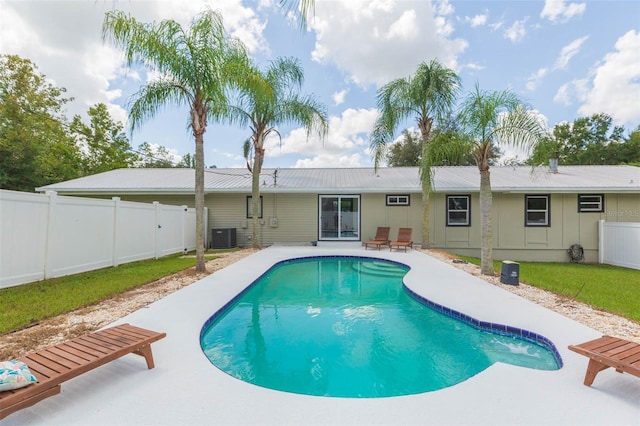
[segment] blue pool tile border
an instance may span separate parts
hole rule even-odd
[[[544,336],[524,329],[491,322],[481,321],[458,311],[436,303],[418,294],[409,288],[403,283],[403,287],[408,294],[419,302],[438,312],[467,324],[475,328],[501,335],[517,338],[537,344],[545,347],[552,352],[560,370],[563,366],[563,361],[561,356],[554,343]],[[275,263],[266,270],[251,283],[225,304],[208,319],[205,322],[200,331],[200,342],[202,342],[204,334],[211,324],[214,322],[223,314],[260,280],[275,267],[282,264],[292,263],[296,261],[333,258],[344,259],[364,259],[369,260],[373,259],[398,265],[410,269],[408,265],[396,261],[369,256],[331,255],[311,255],[291,258],[279,261]]]
[[[543,346],[552,352],[558,365],[558,369],[563,368],[563,361],[561,356],[555,345],[551,340],[544,336],[527,330],[502,324],[480,321],[468,315],[436,303],[414,292],[405,285],[403,285],[408,294],[421,303],[442,314],[453,318],[478,329],[505,336],[518,338],[527,341]]]

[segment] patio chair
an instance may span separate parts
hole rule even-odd
[[[589,358],[589,361],[583,385],[590,386],[599,372],[610,367],[621,373],[625,372],[640,378],[640,344],[626,340],[606,335],[597,339],[576,345],[570,345],[568,348],[573,351]]]
[[[145,358],[148,369],[155,368],[150,344],[165,337],[167,333],[160,333],[140,328],[128,324],[124,324],[81,336],[25,356],[19,360],[26,364],[29,370],[36,378],[37,382],[17,389],[0,391],[0,419],[24,408],[31,406],[44,399],[60,393],[62,383],[91,370],[130,353],[139,355]]]
[[[390,227],[378,227],[374,239],[369,241],[364,242],[365,249],[368,249],[368,245],[375,245],[379,251],[382,245],[389,245],[389,239]]]
[[[412,248],[413,242],[411,238],[412,232],[412,228],[399,228],[398,236],[397,240],[389,243],[390,251],[393,250],[394,247],[398,249],[403,248],[406,253],[407,247]]]

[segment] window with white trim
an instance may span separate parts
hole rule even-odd
[[[447,209],[446,214],[447,222],[447,226],[470,226],[470,195],[447,195]]]
[[[389,206],[409,206],[410,204],[410,195],[386,195],[386,205]]]
[[[578,194],[578,212],[604,212],[604,194]]]
[[[550,195],[525,195],[525,226],[550,226]]]

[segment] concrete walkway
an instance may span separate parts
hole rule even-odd
[[[338,249],[321,247],[271,247],[252,255],[120,320],[157,331],[166,331],[167,337],[153,345],[156,369],[147,370],[143,359],[133,355],[122,358],[63,384],[62,393],[12,415],[0,422],[1,426],[46,425],[226,425],[246,424],[259,425],[430,425],[455,424],[470,425],[640,425],[640,379],[608,370],[600,373],[591,387],[582,385],[588,359],[567,350],[568,345],[600,337],[598,332],[490,284],[420,252],[365,251],[361,248]],[[251,385],[233,378],[214,367],[204,355],[199,345],[199,332],[209,317],[277,261],[294,257],[339,254],[377,257],[403,262],[412,268],[405,278],[406,285],[428,299],[484,321],[505,324],[525,329],[547,337],[557,346],[565,365],[558,371],[541,371],[501,364],[496,364],[464,382],[443,390],[408,396],[374,399],[357,399],[314,397],[280,392]]]

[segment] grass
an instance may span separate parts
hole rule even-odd
[[[195,266],[195,258],[173,255],[154,260],[139,261],[113,267],[6,288],[0,290],[0,334],[25,327],[42,320],[88,306],[169,275]],[[206,261],[215,258],[215,254],[206,253]]]
[[[640,271],[610,265],[538,262],[518,262],[520,271],[520,281],[533,286],[550,291],[556,294],[585,303],[593,307],[627,318],[640,323]],[[464,260],[479,265],[481,260],[475,258],[460,256]],[[499,273],[501,269],[501,262],[496,261],[493,268]]]

